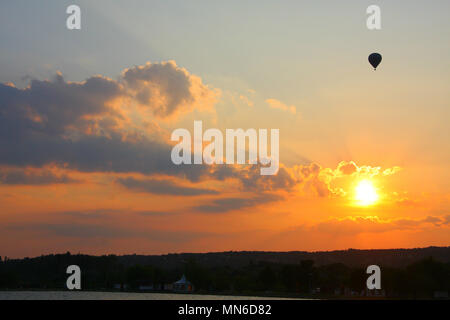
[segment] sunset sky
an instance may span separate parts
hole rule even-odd
[[[97,254],[162,254],[170,252],[328,250],[355,248],[402,248],[450,245],[450,59],[450,2],[444,1],[289,1],[39,1],[19,0],[0,3],[0,256],[20,257],[62,252]],[[178,127],[193,131],[194,120],[202,120],[204,129],[280,129],[280,170],[276,176],[260,176],[259,165],[174,165],[171,161],[171,132]],[[82,30],[66,30],[66,7],[72,3],[82,7]],[[366,7],[378,3],[382,14],[382,30],[370,32],[366,27]],[[383,61],[375,72],[366,59],[374,51],[383,54]]]

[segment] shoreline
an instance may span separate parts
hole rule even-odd
[[[228,295],[201,294],[165,293],[141,292],[126,292],[104,291],[62,291],[50,290],[46,291],[42,290],[5,290],[0,292],[0,300],[309,300],[311,299],[297,298],[269,297],[267,296],[250,296]]]

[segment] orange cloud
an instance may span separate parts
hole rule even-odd
[[[271,108],[287,111],[293,114],[296,114],[297,111],[295,106],[293,105],[291,105],[289,106],[276,99],[267,99],[265,100]]]
[[[342,233],[347,235],[363,233],[374,233],[385,232],[395,230],[416,229],[428,225],[439,227],[449,227],[448,216],[443,217],[433,216],[427,216],[426,218],[416,219],[407,218],[387,219],[381,219],[377,216],[353,216],[336,219],[332,219],[318,223],[309,227],[315,230],[328,233]]]
[[[0,185],[18,186],[23,185],[33,185],[38,186],[45,185],[60,184],[75,183],[79,181],[68,176],[64,171],[57,168],[46,167],[44,168],[32,168],[0,167]]]
[[[336,177],[348,175],[355,175],[360,177],[364,177],[371,178],[379,175],[386,176],[392,175],[400,171],[402,167],[396,166],[381,171],[381,167],[363,166],[357,166],[354,161],[341,161],[338,165],[336,170],[333,172]]]

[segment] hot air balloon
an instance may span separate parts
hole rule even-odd
[[[374,68],[375,71],[378,65],[379,65],[382,60],[382,56],[378,53],[371,53],[368,58],[369,62]]]

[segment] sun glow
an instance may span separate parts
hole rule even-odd
[[[377,201],[379,197],[376,190],[371,181],[367,180],[363,180],[361,181],[360,181],[355,190],[355,199],[359,205],[366,206],[372,205],[377,202]]]

